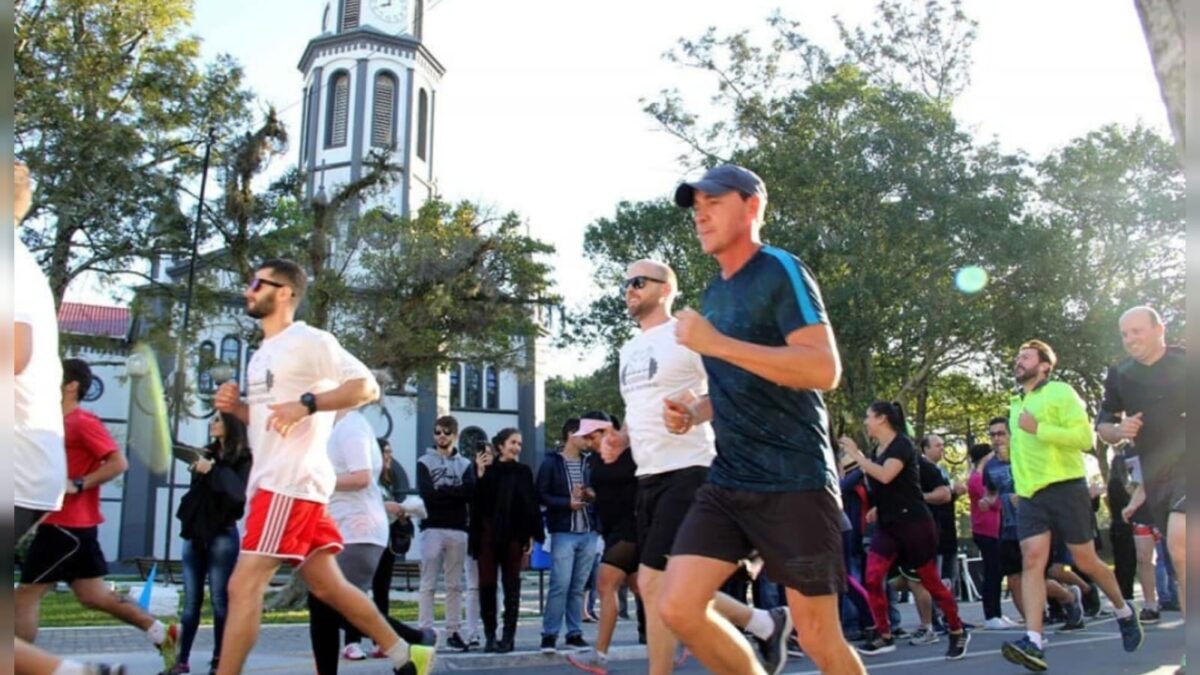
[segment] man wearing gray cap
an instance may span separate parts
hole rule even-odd
[[[814,276],[795,255],[761,243],[760,235],[768,190],[756,173],[729,163],[709,170],[700,181],[680,184],[674,196],[678,206],[692,209],[697,236],[704,252],[716,258],[720,271],[703,294],[702,313],[688,308],[676,313],[675,340],[702,356],[709,387],[708,395],[691,404],[665,399],[663,419],[671,433],[687,433],[694,425],[712,420],[718,452],[673,545],[658,603],[662,619],[712,673],[763,673],[747,641],[714,611],[711,600],[718,587],[736,570],[738,562],[757,551],[770,578],[787,586],[787,598],[802,649],[824,673],[863,673],[863,666],[842,636],[838,615],[838,593],[845,589],[838,476],[828,432],[828,416],[820,392],[836,387],[842,370],[835,341]]]

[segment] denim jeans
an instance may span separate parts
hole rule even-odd
[[[584,586],[592,570],[597,542],[596,532],[579,533],[555,532],[551,536],[551,554],[552,562],[549,591],[543,617],[542,635],[557,636],[562,626],[565,612],[567,636],[582,635],[582,611],[584,599]]]
[[[1175,577],[1175,573],[1164,537],[1156,543],[1157,552],[1155,570],[1156,584],[1159,603],[1178,603],[1178,590]]]
[[[188,663],[192,646],[199,626],[205,587],[205,577],[209,579],[214,620],[214,641],[213,662],[219,657],[228,606],[228,583],[239,554],[240,538],[235,525],[217,534],[209,543],[184,540],[182,553],[184,601],[181,619],[182,633],[178,655],[178,663]]]

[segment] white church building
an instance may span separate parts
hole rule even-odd
[[[438,192],[435,168],[437,91],[445,70],[422,41],[425,0],[325,0],[318,36],[309,41],[298,65],[303,77],[303,106],[298,163],[306,173],[305,197],[313,199],[361,176],[371,151],[386,151],[400,178],[370,205],[386,205],[391,211],[408,217]],[[457,363],[436,377],[389,385],[382,402],[362,409],[380,437],[388,438],[415,491],[417,457],[432,445],[433,421],[441,414],[454,414],[460,425],[459,446],[468,451],[503,427],[518,427],[525,440],[522,460],[536,468],[545,451],[544,416],[544,377],[538,362],[544,350],[531,347],[525,376],[485,363]],[[138,557],[179,558],[183,546],[174,514],[191,478],[186,466],[176,460],[166,475],[156,475],[134,451],[129,453],[130,471],[102,488],[102,508],[107,521],[100,528],[101,545],[112,563],[119,565]],[[88,337],[89,347],[68,354],[90,362],[97,380],[83,405],[102,418],[118,441],[123,443],[132,406],[145,404],[131,399],[125,360],[146,329],[125,309],[64,302],[59,314],[61,331]],[[230,304],[217,318],[205,317],[186,378],[193,403],[181,414],[178,441],[194,445],[205,445],[212,410],[203,403],[225,376],[244,383],[247,364],[255,351],[253,325],[240,303]],[[163,279],[183,286],[188,276],[187,260],[161,266]],[[168,356],[160,365],[166,377],[173,364]],[[215,362],[227,367],[205,368],[200,365]],[[420,547],[414,546],[408,557],[416,556]]]

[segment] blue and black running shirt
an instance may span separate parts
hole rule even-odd
[[[757,492],[786,492],[828,490],[837,495],[839,485],[828,430],[828,415],[820,392],[781,386],[721,359],[703,357],[713,409],[717,456],[710,468],[709,479],[713,484],[730,489]],[[729,279],[715,277],[703,294],[702,313],[722,334],[738,340],[772,347],[785,346],[788,335],[799,328],[828,322],[818,286],[810,270],[795,255],[766,245]]]

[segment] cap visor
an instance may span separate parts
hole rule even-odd
[[[682,208],[689,208],[693,206],[694,202],[694,193],[698,190],[707,194],[715,196],[723,195],[736,189],[728,185],[712,180],[702,180],[693,182],[680,184],[675,193],[675,203]]]

